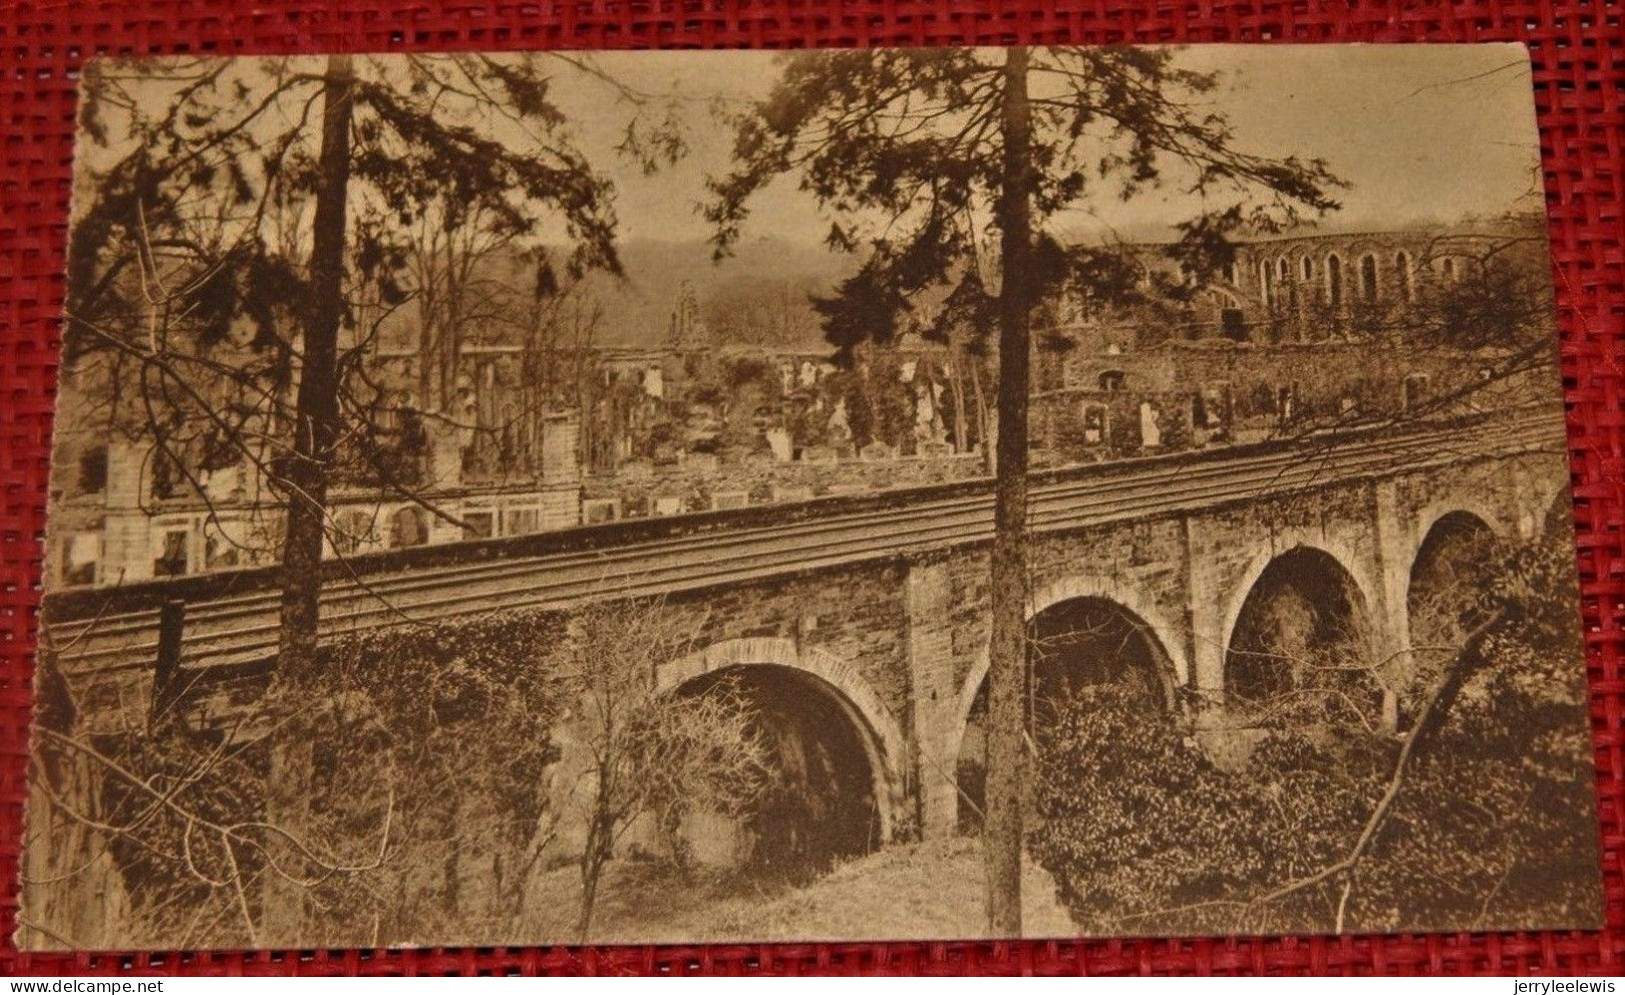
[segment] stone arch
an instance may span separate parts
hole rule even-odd
[[[1414,515],[1413,541],[1409,552],[1412,563],[1432,529],[1444,518],[1457,516],[1468,516],[1480,522],[1496,537],[1505,538],[1514,532],[1517,523],[1509,520],[1501,510],[1476,497],[1458,496],[1427,504]]]
[[[1046,610],[1068,601],[1091,599],[1114,603],[1143,623],[1147,637],[1154,642],[1168,663],[1172,686],[1181,687],[1189,683],[1189,662],[1183,650],[1183,641],[1173,637],[1181,631],[1156,605],[1133,588],[1120,587],[1116,582],[1100,577],[1071,575],[1041,587],[1030,595],[1025,615],[1030,620]],[[988,648],[983,646],[960,688],[958,696],[954,739],[946,756],[957,756],[960,738],[976,697],[987,676],[990,662]]]
[[[1327,302],[1333,308],[1341,307],[1345,299],[1345,276],[1343,272],[1343,264],[1341,256],[1336,252],[1331,252],[1326,255],[1325,263]]]
[[[1254,645],[1273,606],[1266,600],[1289,592],[1309,609],[1307,618],[1302,619],[1302,638],[1318,647],[1336,638],[1336,648],[1370,655],[1377,645],[1381,622],[1373,613],[1375,585],[1351,550],[1333,542],[1294,542],[1255,557],[1232,594],[1224,619],[1220,682],[1227,698],[1263,698],[1299,680],[1294,671],[1278,669],[1292,666],[1288,647]],[[1269,660],[1273,653],[1282,653],[1289,659]]]
[[[1395,254],[1394,264],[1402,300],[1409,301],[1414,300],[1415,294],[1414,276],[1411,257],[1407,251],[1401,250]]]
[[[1428,506],[1417,515],[1416,544],[1412,557],[1413,561],[1430,536],[1454,522],[1466,524],[1483,530],[1487,535],[1499,538],[1509,534],[1511,526],[1503,520],[1497,512],[1480,501],[1472,500],[1456,500]]]
[[[1436,514],[1418,533],[1419,538],[1412,556],[1407,580],[1407,613],[1412,632],[1412,646],[1418,643],[1415,630],[1418,618],[1418,600],[1426,591],[1418,591],[1418,587],[1430,583],[1441,583],[1449,578],[1428,576],[1441,570],[1476,570],[1483,565],[1483,559],[1470,547],[1491,543],[1502,533],[1489,518],[1477,512],[1457,509]],[[1471,579],[1474,589],[1482,589],[1477,580]]]
[[[1235,625],[1247,598],[1272,561],[1297,548],[1313,549],[1330,557],[1351,577],[1366,606],[1376,605],[1375,595],[1380,589],[1376,576],[1368,569],[1368,564],[1356,552],[1362,541],[1350,536],[1323,533],[1313,529],[1296,529],[1277,534],[1270,547],[1255,554],[1241,573],[1224,602],[1221,628],[1222,642],[1219,648],[1221,657],[1233,638]]]
[[[716,672],[735,668],[778,667],[808,675],[821,685],[855,730],[869,763],[881,843],[893,840],[903,803],[904,763],[907,753],[901,726],[866,678],[847,662],[818,647],[798,646],[795,640],[781,637],[754,637],[721,641],[657,668],[656,683],[659,692],[674,691]]]
[[[1241,297],[1225,287],[1209,285],[1202,288],[1197,295],[1206,299],[1209,305],[1217,309],[1230,308],[1243,308],[1243,303]]]
[[[1378,300],[1380,293],[1380,279],[1379,266],[1376,255],[1371,252],[1366,252],[1359,257],[1359,293],[1362,300],[1369,303]]]
[[[1190,671],[1183,640],[1178,637],[1182,629],[1150,599],[1133,588],[1120,586],[1114,581],[1099,577],[1072,575],[1043,586],[1029,595],[1026,616],[1030,622],[1050,609],[1076,602],[1096,602],[1114,607],[1143,637],[1156,667],[1165,705],[1171,711],[1176,690],[1188,684]],[[955,714],[942,755],[949,763],[958,764],[976,704],[989,670],[989,653],[985,645],[960,687]]]

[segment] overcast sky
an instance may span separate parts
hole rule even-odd
[[[1521,45],[1191,46],[1177,56],[1184,67],[1220,71],[1222,83],[1209,99],[1233,124],[1238,147],[1274,156],[1291,153],[1326,158],[1335,172],[1350,182],[1336,226],[1367,228],[1501,211],[1518,204],[1539,206],[1538,155],[1528,63]],[[709,231],[694,209],[704,175],[726,170],[730,136],[707,109],[708,98],[739,100],[764,94],[775,73],[771,53],[631,52],[601,54],[595,58],[608,73],[643,91],[684,95],[691,151],[686,160],[654,177],[643,177],[610,154],[626,115],[606,108],[604,87],[560,76],[554,95],[579,125],[582,142],[616,179],[623,238],[702,239]],[[781,182],[753,201],[755,215],[744,236],[773,235],[821,239],[829,224],[791,182]],[[1109,196],[1093,207],[1099,222],[1080,214],[1062,224],[1077,233],[1103,225],[1136,231],[1190,217],[1194,204],[1175,192],[1149,194],[1126,205]]]
[[[1326,224],[1340,228],[1377,228],[1540,206],[1539,163],[1528,62],[1521,45],[1305,45],[1191,46],[1176,55],[1186,68],[1219,72],[1220,87],[1203,98],[1231,122],[1237,148],[1270,156],[1322,157],[1351,186],[1337,194],[1345,208]],[[731,141],[730,129],[716,117],[716,105],[739,107],[767,92],[778,73],[773,52],[605,52],[590,57],[602,74],[589,75],[557,59],[552,94],[591,163],[615,180],[621,239],[704,240],[711,232],[696,211],[705,176],[727,171]],[[1102,186],[1095,202],[1057,222],[1060,231],[1083,239],[1115,229],[1130,238],[1146,238],[1197,212],[1200,207],[1175,189],[1152,191],[1123,204]],[[631,112],[603,77],[654,98],[658,115],[675,106],[684,125],[690,152],[680,163],[647,177],[615,149]],[[755,196],[742,244],[767,236],[820,243],[830,220],[787,178]],[[141,105],[160,108],[174,92],[174,82],[151,77],[131,84]],[[81,146],[81,178],[111,163],[125,149]],[[267,129],[281,129],[308,105],[303,91],[260,122]],[[267,85],[255,62],[245,59],[238,76],[253,86]],[[389,75],[399,56],[378,56],[367,61]],[[320,59],[293,59],[309,72],[320,73]]]

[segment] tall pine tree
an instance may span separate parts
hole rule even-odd
[[[1063,213],[1110,197],[1130,199],[1173,178],[1206,207],[1186,226],[1182,252],[1196,261],[1225,253],[1226,235],[1244,227],[1275,230],[1306,213],[1336,209],[1328,191],[1339,183],[1322,161],[1254,154],[1238,147],[1226,120],[1203,101],[1219,84],[1215,75],[1182,68],[1173,48],[1013,48],[811,52],[787,56],[773,91],[736,119],[733,172],[713,179],[707,211],[720,255],[739,238],[753,194],[786,173],[834,216],[829,243],[864,257],[859,272],[821,306],[832,342],[843,355],[864,339],[886,341],[916,300],[945,292],[980,328],[998,327],[998,375],[985,836],[989,930],[995,936],[1019,936],[1026,668],[1028,399],[1032,312],[1037,302],[1069,285],[1096,296],[1094,254],[1065,246],[1048,227]]]
[[[327,58],[108,60],[87,67],[81,123],[96,149],[85,156],[69,261],[65,367],[105,408],[103,429],[152,447],[154,469],[180,481],[176,491],[207,495],[206,473],[233,464],[251,464],[286,509],[286,527],[256,551],[282,566],[282,665],[296,665],[314,650],[324,541],[335,533],[326,501],[329,484],[359,475],[414,501],[423,496],[374,443],[388,435],[378,382],[362,361],[380,315],[401,304],[415,289],[404,277],[413,241],[428,223],[453,234],[478,223],[505,244],[547,246],[549,263],[577,277],[592,269],[619,273],[611,186],[573,143],[565,115],[550,93],[556,73],[608,80],[576,59],[543,55],[337,56]],[[652,157],[681,150],[666,136],[631,127],[628,148]]]
[[[382,316],[411,297],[408,256],[425,223],[456,234],[477,223],[505,245],[529,243],[548,259],[537,286],[596,270],[619,273],[611,186],[573,143],[565,115],[550,94],[553,73],[582,73],[582,59],[560,56],[335,56],[321,59],[111,61],[92,64],[85,81],[82,122],[96,149],[85,156],[70,261],[64,379],[97,404],[103,431],[127,437],[152,453],[145,477],[169,483],[170,495],[205,499],[211,526],[220,529],[207,484],[210,472],[248,464],[280,506],[249,553],[279,565],[281,604],[277,669],[280,680],[308,671],[317,652],[324,550],[348,538],[329,510],[329,488],[359,479],[447,518],[387,445],[393,412],[367,357]],[[312,744],[307,741],[279,754],[265,801],[267,819],[295,834],[303,827]],[[293,877],[268,875],[262,898],[260,941],[297,942],[307,890]],[[627,148],[657,158],[681,151],[668,137],[632,127]]]

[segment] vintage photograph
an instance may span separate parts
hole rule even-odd
[[[1565,929],[1601,926],[1600,855],[1554,307],[1529,62],[1522,46],[1277,45],[141,58],[94,59],[82,75],[18,932],[20,949],[336,948]]]

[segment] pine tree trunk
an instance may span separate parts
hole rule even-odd
[[[280,633],[277,666],[280,673],[297,674],[310,666],[316,655],[328,481],[338,430],[337,340],[344,307],[342,291],[354,78],[351,56],[337,54],[328,59],[323,89],[322,135],[311,261],[311,298],[304,327],[292,456],[283,472],[289,491],[281,569]],[[287,751],[273,767],[266,805],[268,820],[298,836],[310,762],[309,743]],[[302,894],[297,884],[267,874],[263,938],[271,944],[300,942]]]
[[[324,83],[324,106],[311,265],[311,304],[304,330],[293,451],[285,475],[291,487],[282,562],[281,626],[279,664],[306,664],[315,652],[328,480],[338,428],[337,340],[344,307],[342,293],[354,75],[350,56],[330,56]]]
[[[1026,533],[1030,311],[1029,276],[1032,256],[1030,154],[1032,122],[1027,90],[1028,50],[1019,46],[1008,49],[1004,70],[1002,190],[996,213],[1001,233],[1002,282],[999,304],[999,369],[994,524],[991,576],[991,620],[984,842],[988,892],[987,908],[990,934],[995,937],[1021,936],[1022,785],[1026,768],[1024,746],[1026,669]]]

